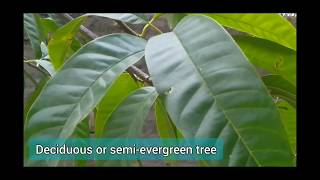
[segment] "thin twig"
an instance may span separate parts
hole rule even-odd
[[[42,73],[44,76],[48,76],[48,74],[44,71],[35,65],[30,63],[31,62],[24,61],[25,63],[26,64],[35,69]]]
[[[163,32],[155,26],[152,24],[154,20],[155,21],[158,17],[161,17],[159,16],[154,15],[150,21],[148,22],[147,23],[144,27],[141,34],[138,36],[143,37],[144,37],[146,33],[149,28],[150,27],[151,27],[159,33],[162,34]]]
[[[152,82],[149,79],[149,75],[144,72],[135,66],[133,65],[127,69],[128,72],[137,76],[142,80],[148,83]],[[80,31],[84,34],[91,39],[95,39],[99,37],[98,36],[85,26],[81,25],[80,27]],[[120,21],[115,21],[125,29],[127,33],[137,36],[140,36],[135,32],[129,27],[124,23]],[[71,17],[68,13],[63,13],[58,16],[60,17],[67,21],[71,21],[75,18]]]
[[[127,33],[137,36],[139,36],[139,34],[137,33],[126,24],[121,21],[117,20],[114,20],[117,24],[121,26]]]

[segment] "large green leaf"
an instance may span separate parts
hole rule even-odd
[[[276,42],[291,49],[296,50],[296,30],[294,26],[287,20],[279,14],[275,13],[212,13],[208,13],[204,14],[214,19],[222,25],[228,27],[244,32],[248,33],[254,36]]]
[[[65,64],[48,83],[30,109],[27,118],[27,127],[25,135],[27,138],[34,137],[45,136],[66,138],[70,136],[79,122],[96,106],[103,97],[105,93],[110,87],[112,83],[123,71],[136,62],[144,55],[145,40],[128,34],[114,34],[95,39],[84,46],[69,59]]]
[[[87,18],[83,17],[79,17],[71,21],[57,30],[56,31],[53,35],[49,42],[48,47],[50,59],[56,71],[57,70],[58,70],[69,56],[71,55],[70,50],[72,50],[71,46],[74,45],[78,45],[73,43],[74,38],[78,31],[81,25],[85,20]],[[78,48],[80,48],[79,45]]]
[[[131,93],[121,102],[113,112],[110,117],[105,126],[102,137],[107,138],[138,138],[142,136],[142,132],[144,123],[147,117],[151,107],[155,101],[158,95],[154,87],[143,87],[136,90]],[[134,161],[119,160],[121,161],[100,161],[97,163],[101,166],[136,166],[138,162]]]
[[[43,28],[41,22],[41,18],[38,14],[24,13],[24,29],[27,34],[30,41],[30,43],[34,51],[35,57],[36,58],[41,58],[41,54],[40,43],[45,40],[44,39]]]
[[[100,137],[102,134],[105,124],[109,118],[111,114],[116,108],[126,97],[130,93],[138,88],[139,88],[139,86],[131,77],[128,73],[123,73],[114,83],[110,89],[100,102],[97,107],[97,110],[95,114],[95,129],[96,137]]]
[[[296,108],[296,87],[289,82],[284,79],[279,75],[266,75],[268,76],[263,76],[262,79],[270,91],[271,95],[281,98],[286,101],[292,106],[295,108]]]
[[[287,135],[281,122],[279,113],[272,99],[262,81],[253,67],[248,61],[231,37],[222,27],[213,20],[205,16],[187,16],[181,20],[173,31],[153,37],[148,41],[145,54],[147,64],[153,83],[161,95],[165,106],[173,122],[185,137],[221,138],[224,142],[224,157],[223,161],[209,162],[213,165],[228,166],[293,166],[293,155],[291,151]]]
[[[252,37],[244,36],[236,36],[235,39],[237,43],[248,58],[254,65],[267,71],[272,74],[278,74],[282,75],[282,77],[290,82],[294,85],[296,85],[296,51],[287,48],[267,40]]]
[[[95,16],[104,17],[117,20],[122,21],[126,23],[137,24],[146,24],[148,22],[148,18],[145,14],[141,13],[89,13],[84,15],[85,16]]]

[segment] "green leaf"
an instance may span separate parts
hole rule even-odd
[[[41,60],[34,60],[37,64],[38,65],[39,65],[45,69],[50,75],[52,77],[55,75],[56,71],[55,71],[53,66],[51,62],[50,61],[39,59]]]
[[[48,76],[44,76],[42,80],[40,81],[30,97],[28,99],[25,104],[24,111],[24,119],[26,119],[27,113],[29,110],[31,106],[34,102],[35,100],[39,95],[45,85],[50,78]],[[25,124],[23,125],[26,125],[26,121]]]
[[[284,79],[279,75],[266,75],[268,76],[263,76],[262,79],[272,95],[276,97],[278,97],[288,102],[292,107],[296,108],[296,87],[286,80]]]
[[[49,18],[42,18],[41,21],[44,31],[44,36],[45,34],[46,39],[50,39],[50,37],[58,28],[59,30],[59,27],[53,19]]]
[[[57,70],[62,66],[66,59],[70,56],[70,52],[73,40],[79,29],[81,25],[85,20],[87,18],[83,17],[79,17],[71,21],[57,30],[53,35],[48,45],[49,55],[52,63],[55,69],[56,70]]]
[[[122,101],[133,91],[139,88],[138,84],[134,81],[128,73],[124,73],[120,75],[120,76],[113,84],[109,91],[106,94],[100,102],[97,107],[97,112],[94,114],[96,115],[95,120],[95,127],[96,137],[100,137],[102,134],[105,125],[111,114]]]
[[[24,130],[25,130],[27,122],[27,113],[37,97],[38,97],[43,88],[47,82],[50,78],[48,76],[44,76],[38,84],[37,86],[30,97],[29,97],[24,105]],[[28,151],[26,142],[26,138],[24,135],[24,160],[26,164],[26,165],[30,162],[26,162],[28,159]]]
[[[230,35],[218,24],[213,20],[204,16],[187,16],[181,20],[172,32],[162,34],[149,39],[145,53],[147,65],[154,85],[162,96],[163,103],[172,120],[184,137],[209,138],[221,138],[224,142],[224,160],[209,162],[213,165],[226,166],[293,166],[293,159],[287,135],[281,123],[280,116],[274,103],[265,86],[255,70],[235,43]]]
[[[291,147],[294,153],[296,153],[296,109],[295,109],[286,102],[285,101],[281,101],[277,103],[278,109],[280,113],[282,121],[288,135]]]
[[[170,29],[172,30],[178,23],[183,17],[187,16],[187,13],[169,13],[164,15],[166,18]]]
[[[147,117],[151,107],[155,101],[158,95],[154,87],[142,87],[130,93],[117,107],[113,112],[110,117],[105,126],[102,137],[107,138],[138,138],[142,136],[142,132],[144,123]],[[136,166],[138,162],[134,161],[130,161],[123,160],[119,161],[100,161],[97,163],[101,166]]]
[[[145,14],[141,13],[89,13],[82,16],[95,16],[104,17],[116,20],[122,21],[126,23],[137,24],[145,24],[149,21],[147,16]]]
[[[60,27],[66,24],[65,23],[56,13],[48,13],[49,18],[50,18],[55,21],[56,24]]]
[[[24,13],[24,29],[27,34],[31,44],[33,51],[34,49],[35,58],[41,58],[42,53],[41,55],[40,43],[45,40],[43,33],[43,30],[41,22],[41,18],[38,14]]]
[[[275,13],[206,13],[206,15],[214,19],[219,23],[224,26],[229,27],[235,29],[239,31],[245,32],[254,36],[272,41],[280,44],[291,49],[296,50],[296,30],[294,26],[287,20],[279,14]]]
[[[77,126],[74,132],[74,137],[77,138],[90,138],[89,120],[89,115],[81,121]],[[80,167],[84,167],[86,166],[88,161],[84,160],[75,160],[74,163],[75,161],[75,166]],[[86,144],[86,142],[82,143],[85,144]]]
[[[113,112],[110,117],[105,126],[104,131],[102,136],[105,138],[139,138],[142,134],[142,130],[143,126],[151,107],[157,98],[158,94],[154,87],[142,87],[130,93],[117,107]]]
[[[27,138],[36,137],[55,137],[66,138],[70,136],[79,122],[96,106],[103,97],[106,91],[110,88],[112,83],[123,71],[143,57],[146,40],[127,34],[114,34],[101,37],[94,40],[85,45],[68,60],[65,64],[48,83],[30,109],[27,116],[28,121],[25,135]]]
[[[296,51],[287,48],[267,40],[262,39],[258,38],[243,36],[234,36],[237,43],[248,58],[254,65],[267,71],[272,74],[280,74],[284,78],[294,85],[296,85]]]
[[[161,100],[162,99],[157,99],[155,106],[155,111],[156,119],[157,129],[161,138],[177,138],[176,128],[175,127],[172,123],[168,114]]]

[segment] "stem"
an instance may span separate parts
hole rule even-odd
[[[127,33],[135,35],[135,36],[139,36],[139,34],[137,33],[126,24],[121,21],[117,20],[113,20],[123,28],[125,29]]]
[[[163,32],[155,26],[152,24],[154,20],[155,21],[158,17],[161,17],[159,16],[154,15],[152,19],[148,22],[147,23],[144,27],[141,34],[138,36],[143,37],[144,37],[147,31],[147,30],[150,26],[160,34],[164,33]]]
[[[24,61],[26,64],[35,69],[42,73],[44,76],[48,76],[48,74],[44,71],[35,65],[28,61]]]
[[[141,79],[146,82],[148,83],[152,82],[149,79],[149,75],[144,72],[135,66],[133,65],[127,69],[128,72],[132,74],[133,73]],[[96,39],[98,36],[89,29],[82,25],[80,27],[80,31],[84,34],[91,39]],[[119,23],[121,22],[118,23],[130,34],[137,36],[140,36],[136,33],[124,23],[123,22]],[[75,18],[71,17],[68,13],[65,13],[61,14],[57,13],[60,17],[66,21],[71,21]],[[117,23],[119,22],[117,21],[116,21]]]

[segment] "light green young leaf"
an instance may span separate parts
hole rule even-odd
[[[272,74],[280,74],[283,78],[287,80],[294,85],[296,85],[296,51],[290,49],[282,46],[270,41],[258,38],[251,37],[245,36],[235,36],[234,38],[237,43],[248,58],[254,65],[267,71]]]
[[[278,13],[207,13],[203,14],[212,18],[222,25],[228,27],[235,29],[242,32],[245,32],[254,36],[272,41],[296,51],[296,30],[294,26],[287,20]]]
[[[144,123],[148,115],[150,110],[156,99],[158,95],[154,87],[142,87],[130,93],[117,107],[112,113],[108,121],[106,122],[102,137],[107,138],[138,138],[142,136],[142,132]],[[123,160],[119,161],[100,161],[98,162],[100,166],[136,166],[138,162],[134,161],[130,161]]]
[[[173,125],[167,112],[161,100],[162,99],[157,99],[155,106],[156,123],[158,132],[161,138],[178,138],[177,135],[175,126]]]
[[[277,103],[277,106],[280,113],[282,122],[285,128],[288,135],[291,147],[294,153],[296,154],[296,109],[295,109],[285,101],[281,101]]]
[[[95,129],[96,137],[100,137],[102,135],[104,127],[109,118],[111,114],[122,101],[133,91],[139,88],[139,86],[131,77],[128,73],[124,73],[120,75],[120,76],[113,84],[96,108],[97,110],[95,114]]]
[[[57,30],[56,31],[53,35],[49,42],[48,46],[49,54],[50,59],[55,69],[56,70],[61,69],[60,68],[68,57],[72,54],[70,51],[73,51],[71,47],[72,47],[73,43],[74,38],[78,31],[81,25],[85,20],[87,18],[83,17],[79,17],[71,21]],[[78,44],[77,47],[79,48]]]

